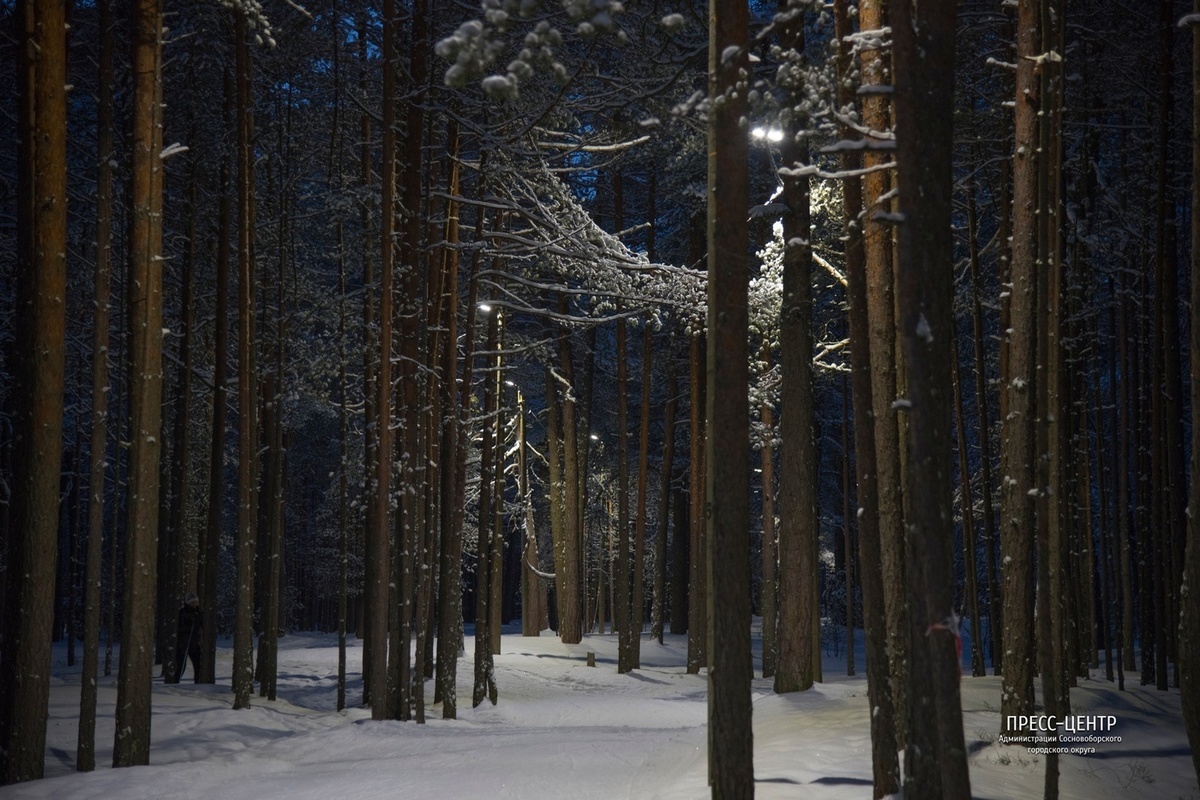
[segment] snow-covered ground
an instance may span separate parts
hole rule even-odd
[[[116,691],[114,678],[100,678],[97,770],[90,774],[74,773],[79,693],[79,667],[65,667],[65,647],[55,648],[45,780],[0,789],[0,798],[92,799],[307,800],[390,798],[699,798],[706,797],[706,677],[685,673],[686,639],[668,636],[665,646],[643,639],[641,669],[629,675],[616,674],[616,636],[596,635],[568,647],[547,631],[539,639],[506,633],[496,664],[500,704],[470,708],[473,639],[458,666],[459,720],[441,721],[439,707],[429,706],[429,723],[373,722],[361,707],[360,643],[352,641],[348,654],[351,710],[336,712],[336,636],[295,633],[280,640],[278,702],[257,698],[249,710],[231,711],[229,641],[220,649],[217,686],[154,684],[151,766],[114,770],[111,763]],[[860,639],[857,677],[845,677],[844,656],[825,655],[825,681],[810,692],[776,696],[768,679],[754,681],[755,772],[758,798],[871,798],[866,688]],[[1063,800],[1117,798],[1200,800],[1181,719],[1178,690],[1163,692],[1135,685],[1121,694],[1101,674],[1072,691],[1073,714],[1114,714],[1122,743],[1098,744],[1093,756],[1061,756]],[[999,678],[963,679],[964,728],[970,751],[973,796],[995,800],[1041,797],[1044,759],[1021,746],[994,744],[999,725]],[[596,652],[597,668],[584,664],[588,650]]]

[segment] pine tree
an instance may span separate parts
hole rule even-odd
[[[126,549],[122,629],[113,766],[118,767],[148,765],[150,745],[151,680],[154,634],[154,605],[158,566],[156,556],[160,483],[162,356],[162,235],[161,8],[159,0],[137,0],[132,9],[134,93],[133,98],[132,218],[130,242],[131,414],[131,446],[129,476],[129,536]]]
[[[50,674],[50,646],[55,590],[55,567],[58,555],[59,488],[62,448],[67,237],[66,109],[66,3],[62,0],[19,0],[13,16],[19,26],[18,127],[20,142],[18,201],[17,375],[20,403],[15,429],[13,505],[9,521],[7,565],[14,577],[6,581],[4,638],[0,655],[0,685],[5,687],[0,705],[0,783],[12,783],[39,779],[43,776]]]

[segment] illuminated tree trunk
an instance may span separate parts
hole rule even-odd
[[[763,521],[762,530],[762,580],[761,587],[762,643],[762,670],[764,678],[773,677],[777,669],[778,657],[778,556],[776,523],[776,487],[774,464],[774,412],[770,403],[763,402],[760,412],[760,419],[765,432],[761,452],[762,508]],[[761,359],[769,370],[771,348],[764,341]]]

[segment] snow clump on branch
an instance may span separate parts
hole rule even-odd
[[[276,44],[269,20],[266,16],[259,0],[217,0],[218,4],[237,13],[245,16],[247,28],[255,32],[255,40],[257,44],[274,48]]]
[[[543,12],[539,0],[482,0],[481,18],[464,22],[454,33],[436,43],[435,54],[451,63],[444,75],[444,83],[450,88],[461,88],[477,78],[486,94],[498,100],[512,100],[518,98],[521,82],[531,80],[538,68],[547,69],[560,84],[569,81],[567,69],[555,57],[555,51],[563,44],[563,36],[559,29],[543,18],[525,33],[515,58],[505,67],[504,73],[486,74],[501,55],[511,46],[510,36],[517,34],[517,24]],[[619,0],[559,0],[559,5],[579,36],[586,38],[602,35],[612,36],[622,43],[628,39],[617,23],[617,16],[625,10]]]

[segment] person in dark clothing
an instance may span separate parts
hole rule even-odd
[[[178,611],[177,635],[175,657],[175,674],[173,682],[178,683],[182,677],[186,662],[190,657],[195,682],[199,682],[199,669],[201,650],[202,613],[200,609],[198,596],[192,591],[186,594],[184,605]]]

